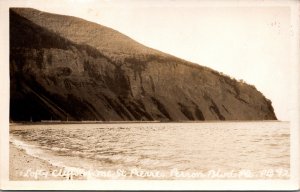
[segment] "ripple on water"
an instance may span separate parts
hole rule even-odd
[[[50,153],[53,152],[52,158],[58,158],[58,153],[62,161],[67,164],[72,163],[79,166],[84,166],[97,168],[103,166],[108,168],[123,167],[141,167],[145,169],[156,169],[154,168],[166,169],[177,168],[183,170],[189,170],[194,167],[197,170],[207,170],[212,168],[229,169],[229,168],[239,170],[246,167],[257,170],[262,169],[268,169],[284,167],[289,167],[289,141],[290,143],[289,124],[283,123],[279,123],[256,122],[247,124],[237,123],[173,123],[165,124],[161,123],[153,124],[119,124],[87,125],[82,126],[80,124],[68,125],[26,126],[26,130],[22,125],[14,126],[10,131],[11,135],[17,137],[21,140]]]

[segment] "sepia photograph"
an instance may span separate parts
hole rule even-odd
[[[194,189],[256,189],[299,190],[299,25],[300,6],[299,1],[246,1],[164,0],[160,1],[140,0],[87,0],[54,0],[18,1],[0,1],[3,31],[1,31],[3,67],[1,82],[1,110],[3,114],[1,121],[1,189]]]

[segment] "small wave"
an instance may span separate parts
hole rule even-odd
[[[10,138],[10,142],[16,147],[21,150],[25,151],[25,153],[31,156],[47,162],[53,166],[62,168],[63,169],[65,173],[76,173],[75,177],[76,176],[83,176],[87,171],[86,169],[77,167],[69,166],[66,165],[59,161],[55,159],[50,157],[46,152],[38,147],[24,142],[12,136]],[[59,150],[65,150],[62,148],[56,148],[54,147],[50,149],[54,150],[52,151]],[[88,179],[94,179],[89,176]]]
[[[105,162],[103,163],[113,164],[114,162],[111,158],[102,156],[100,155],[95,155],[94,158],[98,161]]]
[[[288,158],[291,156],[288,154],[281,154],[283,155],[272,156],[272,158],[279,159]]]
[[[289,134],[280,134],[279,137],[289,137],[291,135]]]
[[[76,156],[82,158],[87,158],[91,157],[91,153],[88,153],[80,151],[71,151],[71,153],[69,153],[73,156]]]
[[[270,145],[268,146],[274,147],[278,147],[280,145],[277,143],[271,143],[267,145]]]
[[[57,152],[66,152],[70,151],[70,149],[66,148],[52,147],[51,150]]]
[[[16,147],[19,149],[20,149],[26,152],[26,154],[27,154],[34,157],[39,158],[38,155],[38,154],[42,152],[43,151],[39,149],[33,145],[28,144],[11,136],[10,138],[10,142]]]

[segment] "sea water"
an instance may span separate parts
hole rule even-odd
[[[67,169],[72,169],[70,178],[80,175],[87,179],[279,179],[288,179],[290,168],[290,131],[289,122],[265,121],[263,122],[214,122],[192,123],[135,123],[91,124],[48,124],[26,125],[16,124],[10,126],[10,142],[30,155],[45,160],[54,165]],[[59,176],[63,170],[53,172]]]

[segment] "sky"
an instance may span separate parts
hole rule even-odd
[[[49,12],[79,17],[114,29],[149,47],[154,48],[192,62],[214,69],[237,79],[242,79],[249,84],[253,85],[269,99],[271,100],[278,120],[290,120],[289,112],[293,107],[290,100],[291,90],[291,84],[294,79],[296,61],[294,56],[295,40],[298,31],[293,18],[293,11],[290,6],[294,1],[270,1],[266,3],[262,1],[231,1],[164,0],[160,1],[156,0],[149,1],[143,0],[122,1],[100,0],[66,0],[62,1],[52,0],[39,1],[34,0],[30,1],[15,1],[9,6],[21,6],[30,7]]]

